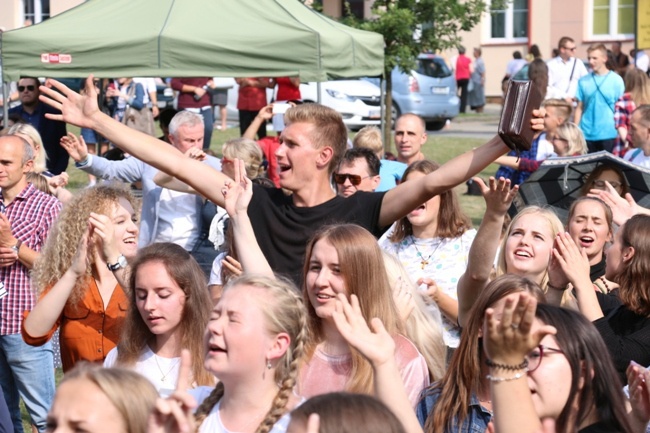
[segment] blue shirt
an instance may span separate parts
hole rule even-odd
[[[403,174],[407,166],[406,164],[396,161],[382,159],[380,162],[380,183],[375,190],[377,192],[387,191],[395,187],[399,181],[401,181]]]
[[[488,424],[492,417],[491,412],[481,406],[476,395],[472,392],[467,416],[459,426],[456,419],[453,420],[451,429],[445,428],[443,433],[485,433]],[[424,427],[427,417],[432,413],[441,393],[441,388],[434,384],[432,387],[423,391],[423,396],[416,408],[416,415],[422,427]]]
[[[578,83],[578,89],[576,95],[576,99],[582,103],[583,109],[582,115],[579,126],[583,133],[586,140],[593,141],[613,139],[617,137],[614,118],[614,105],[624,93],[624,83],[622,78],[616,73],[610,71],[605,75],[598,75],[591,73],[581,78]]]
[[[525,182],[532,172],[527,171],[520,171],[510,167],[504,166],[500,166],[494,176],[497,180],[501,177],[511,180],[511,186],[519,185]],[[506,155],[535,160],[537,156],[538,148],[540,140],[545,139],[546,133],[544,132],[536,137],[532,142],[530,150],[518,152],[516,150],[512,150]]]

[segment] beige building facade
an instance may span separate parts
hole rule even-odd
[[[574,39],[577,45],[576,56],[586,60],[588,47],[594,43],[604,43],[609,49],[614,41],[621,41],[623,52],[628,53],[634,46],[634,0],[510,0],[505,10],[494,11],[485,13],[480,23],[471,31],[462,33],[461,38],[469,56],[475,46],[481,48],[486,66],[486,96],[495,98],[501,96],[501,81],[505,74],[506,66],[511,59],[514,51],[520,51],[525,58],[531,45],[537,44],[545,60],[550,59],[553,48],[557,48],[558,40],[565,35]],[[323,0],[324,12],[332,16],[340,16],[343,10],[343,0]],[[366,17],[370,16],[371,0],[356,0],[351,3],[353,11]],[[448,59],[452,59],[458,53],[454,50],[442,54]]]
[[[36,24],[52,16],[56,15],[82,3],[85,0],[0,0],[0,28],[7,31],[19,28],[31,23]]]

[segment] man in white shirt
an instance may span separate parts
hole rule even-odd
[[[634,66],[639,69],[647,73],[650,65],[650,59],[644,50],[632,50],[631,55],[634,60]]]
[[[212,258],[193,253],[202,232],[201,215],[203,204],[201,197],[193,194],[177,192],[157,186],[154,181],[154,177],[159,171],[155,168],[134,157],[130,157],[120,161],[111,161],[88,153],[84,142],[68,145],[62,143],[75,162],[76,167],[99,178],[131,182],[142,181],[142,191],[143,195],[139,241],[139,246],[142,247],[154,242],[173,242],[192,252],[206,274],[209,274],[216,252]],[[176,114],[169,125],[169,137],[171,145],[187,156],[192,152],[202,151],[204,128],[202,116],[188,111],[183,111]],[[206,155],[204,162],[217,170],[221,170],[221,163],[219,159]]]
[[[157,87],[155,79],[150,77],[134,77],[133,81],[142,85],[145,91],[144,104],[151,109],[154,118],[158,117],[159,113],[159,109],[157,103]]]
[[[547,62],[549,77],[546,98],[564,99],[571,102],[575,96],[579,79],[587,74],[587,70],[581,60],[574,57],[576,45],[573,39],[569,37],[562,37],[558,44],[559,56],[552,59]]]
[[[630,150],[625,154],[624,159],[638,165],[642,166],[646,168],[650,168],[650,105],[642,105],[635,110],[632,115],[630,121],[630,134],[632,143],[635,148]]]

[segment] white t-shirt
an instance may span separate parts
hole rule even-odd
[[[164,358],[154,354],[147,345],[146,349],[136,362],[132,369],[148,379],[151,382],[162,397],[166,397],[173,393],[177,384],[181,357],[171,358]],[[118,354],[117,346],[108,353],[103,366],[107,368],[115,366]]]
[[[228,430],[222,424],[219,413],[220,402],[217,402],[208,415],[202,423],[199,430],[200,433],[235,433]],[[213,391],[214,387],[201,386],[188,391],[196,400],[199,406],[210,394]],[[291,419],[290,412],[288,412],[278,420],[270,431],[270,433],[285,433]],[[302,404],[304,400],[303,398],[298,405]]]
[[[169,189],[163,188],[161,192],[158,207],[158,220],[156,233],[154,238],[154,242],[172,242],[182,247],[187,250],[191,250],[194,246],[199,236],[200,215],[197,211],[197,195],[173,191]]]
[[[641,149],[634,149],[629,151],[625,154],[623,159],[638,165],[646,168],[650,168],[650,155],[647,157]]]
[[[547,63],[549,77],[546,98],[558,98],[563,99],[567,97],[575,98],[579,79],[588,73],[582,61],[576,58],[570,58],[566,63],[559,56],[551,59]],[[575,70],[574,68],[575,61]]]

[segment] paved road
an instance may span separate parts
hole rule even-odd
[[[451,121],[450,125],[442,130],[438,131],[429,131],[428,134],[435,136],[458,137],[464,137],[490,139],[497,131],[501,106],[496,104],[488,104],[485,108],[484,113],[480,115],[472,113],[465,116],[461,116]]]

